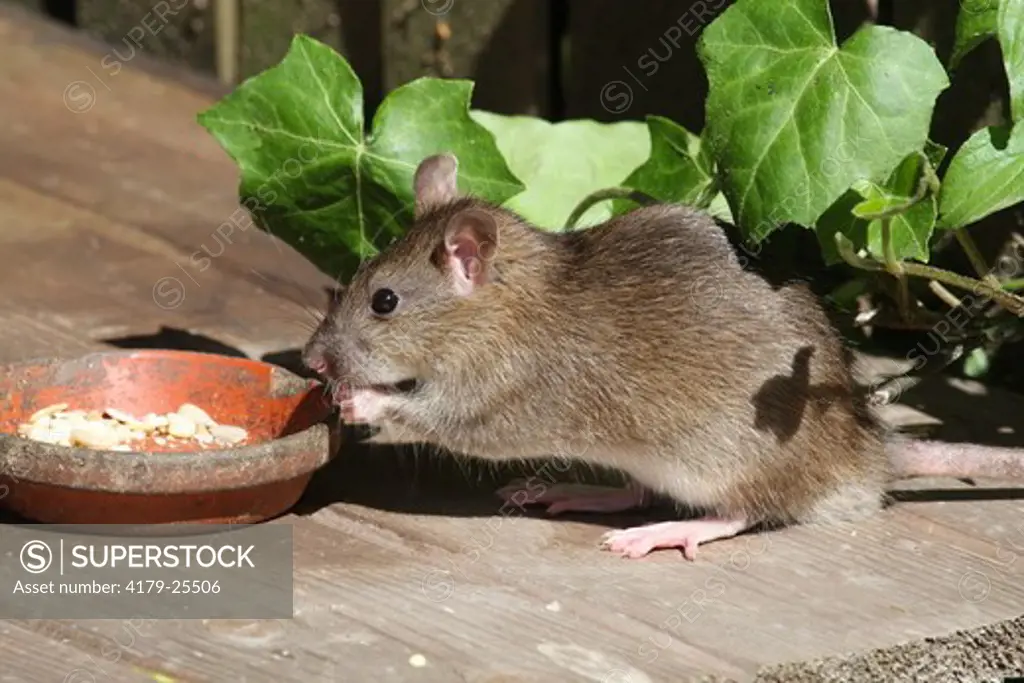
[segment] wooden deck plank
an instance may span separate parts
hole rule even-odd
[[[6,231],[0,240],[6,248],[0,255],[0,287],[26,310],[49,311],[59,310],[66,326],[85,339],[153,333],[162,325],[177,326],[214,337],[226,344],[257,354],[300,346],[308,334],[311,318],[303,306],[267,294],[243,279],[226,275],[213,263],[208,271],[192,277],[176,265],[188,259],[187,252],[149,234],[111,221],[99,215],[0,179],[0,202],[6,207],[5,218],[17,225],[32,226],[31,230]],[[27,280],[24,265],[30,262],[41,274]],[[255,305],[263,313],[262,318],[248,315]]]
[[[228,90],[214,80],[163,64],[139,51],[128,61],[121,60],[114,52],[116,48],[4,4],[0,6],[0,35],[3,39],[6,60],[0,67],[6,84],[16,85],[25,96],[9,104],[27,108],[35,101],[46,104],[46,109],[95,124],[99,121],[134,129],[136,135],[163,141],[169,145],[187,149],[216,161],[216,146],[188,133],[196,113]],[[145,116],[155,114],[160,119],[167,118],[158,126],[152,126]],[[67,87],[76,83],[84,87],[80,90],[73,90],[64,98]],[[46,69],[39,69],[39,54],[46,56]],[[95,92],[93,99],[84,96]]]
[[[58,356],[74,356],[105,348],[104,345],[92,342],[79,336],[58,316],[49,311],[26,311],[5,301],[0,307],[0,319],[3,323],[0,327],[0,362],[17,362],[25,359]]]
[[[0,681],[7,683],[24,683],[28,681],[62,681],[68,683],[85,683],[89,681],[114,680],[129,683],[144,682],[153,683],[152,670],[142,670],[122,665],[119,661],[126,646],[131,645],[138,633],[131,627],[125,628],[100,646],[89,652],[78,649],[61,638],[48,638],[45,647],[41,648],[39,634],[6,620],[0,627],[0,660],[3,664],[0,674]]]
[[[250,277],[252,268],[265,272],[267,285],[283,296],[304,301],[314,298],[320,303],[320,287],[331,282],[289,247],[258,231],[239,229],[220,239],[215,231],[224,222],[240,216],[236,194],[237,170],[227,154],[195,120],[197,113],[214,102],[208,95],[133,67],[142,55],[123,66],[109,92],[94,84],[97,105],[77,114],[63,105],[63,94],[68,85],[96,70],[106,52],[99,48],[58,42],[52,26],[19,18],[17,10],[0,10],[0,34],[6,38],[5,51],[11,58],[0,66],[0,95],[10,104],[0,112],[0,143],[5,151],[0,172],[17,181],[130,225],[142,226],[193,254],[204,246],[216,254],[219,265]],[[265,241],[275,242],[278,253],[273,260],[259,259],[268,253],[262,246]],[[47,69],[36,69],[40,47],[46,48]],[[203,231],[182,230],[197,223],[205,227]],[[299,283],[318,282],[318,286],[304,290]]]
[[[202,164],[182,151],[139,143],[125,144],[125,132],[111,131],[102,136],[81,134],[58,121],[38,117],[31,123],[18,124],[9,110],[0,113],[0,143],[6,151],[0,162],[0,177],[118,222],[143,230],[183,251],[178,261],[190,277],[200,280],[208,270],[207,263],[268,288],[283,296],[302,303],[324,302],[322,288],[332,282],[290,248],[262,231],[251,228],[237,202],[235,169],[224,172],[222,164]],[[234,219],[237,227],[220,227]],[[53,145],[38,145],[38,140],[52,141]],[[201,130],[193,130],[193,136],[206,134]]]
[[[607,527],[643,523],[643,516],[585,516],[556,519],[502,510],[492,491],[497,475],[488,469],[355,447],[317,476],[302,506],[274,523],[294,525],[296,617],[290,620],[232,622],[215,620],[153,622],[108,665],[102,654],[124,632],[125,620],[21,621],[4,625],[2,658],[22,657],[9,673],[21,680],[53,680],[68,672],[48,651],[69,662],[103,660],[111,680],[135,680],[146,671],[159,671],[182,681],[366,680],[435,682],[594,681],[613,683],[678,680],[707,673],[746,679],[757,666],[888,645],[1005,619],[1024,612],[1024,502],[992,481],[973,488],[945,481],[900,484],[908,492],[926,484],[952,490],[961,500],[908,500],[863,525],[797,529],[710,544],[692,564],[670,551],[632,562],[599,552],[596,541]],[[4,8],[0,13],[0,74],[0,95],[11,104],[0,111],[0,258],[0,360],[84,353],[108,337],[151,334],[166,326],[205,335],[252,356],[298,346],[308,335],[308,312],[330,279],[262,233],[250,229],[204,272],[180,269],[237,207],[235,168],[193,117],[212,97],[129,63],[91,111],[74,115],[60,101],[62,89],[102,56],[103,50]],[[959,428],[1006,439],[1024,399],[993,395],[983,399],[984,420],[963,417],[964,395],[939,378],[924,382],[908,403]],[[163,277],[177,277],[186,288],[183,303],[167,311],[153,301],[153,286]],[[412,653],[424,654],[429,665],[419,670],[408,663]]]
[[[969,531],[947,531],[945,536],[908,514],[907,506],[893,510],[871,524],[848,529],[796,529],[769,536],[772,551],[749,561],[741,551],[748,546],[728,542],[707,547],[703,562],[691,566],[669,553],[630,565],[596,552],[594,542],[603,525],[596,516],[592,525],[520,518],[505,520],[462,518],[439,520],[418,516],[394,516],[384,525],[380,514],[360,509],[361,524],[335,522],[345,534],[378,533],[383,546],[400,547],[403,541],[436,537],[457,555],[432,566],[459,574],[463,565],[500,565],[500,584],[534,586],[548,597],[578,596],[612,614],[626,614],[660,630],[658,643],[674,632],[677,640],[691,638],[701,647],[731,649],[715,638],[736,629],[752,606],[775,619],[743,633],[744,648],[755,659],[770,661],[886,644],[944,629],[951,621],[950,613],[963,616],[962,623],[982,623],[1012,615],[1024,602],[1014,587],[1020,576],[1006,576],[993,587],[1000,594],[979,607],[965,603],[957,584],[971,565],[958,547],[972,549],[973,539]],[[650,646],[640,652],[644,640],[635,627],[618,642],[633,642],[634,657],[650,656]],[[473,541],[489,547],[485,555],[495,560],[476,560],[473,551],[456,552],[461,544]],[[805,630],[809,639],[778,642],[779,633]],[[855,587],[841,592],[836,587],[837,571]],[[413,551],[429,568],[432,554],[417,546]],[[712,594],[709,608],[699,609],[700,591]],[[351,515],[346,504],[332,506],[343,520]],[[979,543],[974,552],[993,554],[992,544]],[[678,623],[681,611],[696,617],[693,623]],[[724,571],[730,577],[723,588],[719,574]],[[384,528],[378,532],[369,520],[377,520]],[[587,626],[601,622],[591,614]],[[459,531],[442,532],[442,527],[457,527]]]
[[[700,563],[689,565],[670,552],[632,564],[598,553],[594,545],[600,526],[530,519],[505,524],[498,533],[488,532],[487,520],[458,519],[464,539],[494,537],[486,556],[496,559],[467,563],[474,570],[500,563],[500,585],[540,586],[553,601],[572,592],[610,613],[628,615],[658,629],[682,609],[695,620],[678,625],[678,638],[737,657],[730,643],[715,639],[743,620],[744,613],[755,607],[762,619],[744,635],[745,655],[762,662],[887,644],[915,623],[918,630],[907,637],[923,635],[948,623],[951,611],[969,620],[1003,618],[1024,604],[1024,596],[1016,587],[1020,570],[993,583],[998,596],[979,608],[965,603],[956,588],[967,558],[955,544],[965,545],[970,537],[953,531],[908,549],[906,538],[923,532],[912,517],[892,511],[875,522],[852,529],[796,529],[763,537],[708,546]],[[394,534],[394,526],[437,525],[436,521],[406,517],[396,518],[386,528]],[[808,640],[792,640],[781,650],[776,634],[807,629]],[[855,583],[854,590],[837,587],[837,574]],[[701,610],[699,590],[711,594],[708,608]],[[976,552],[992,554],[995,549],[981,542]],[[431,554],[419,551],[423,564]],[[588,625],[602,621],[592,615]],[[763,541],[769,550],[758,554]],[[862,613],[851,612],[851,604]]]

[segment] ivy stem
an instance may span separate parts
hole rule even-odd
[[[583,214],[593,206],[603,201],[619,199],[625,199],[641,205],[651,205],[659,203],[658,200],[640,191],[627,188],[618,187],[599,190],[592,193],[580,201],[567,220],[564,229],[566,231],[572,230]]]
[[[852,241],[840,232],[835,233],[835,240],[837,248],[842,258],[850,265],[856,268],[869,271],[878,271],[883,269],[878,263],[860,256],[855,250]]]
[[[940,283],[932,279],[929,283],[929,287],[935,295],[952,308],[959,308],[961,305],[961,301],[944,286]]]
[[[919,151],[918,154],[922,163],[923,179],[931,190],[932,194],[937,196],[940,192],[941,188],[941,181],[938,177],[936,171],[927,155],[923,151]]]
[[[984,281],[993,286],[998,287],[1002,286],[998,279],[992,274],[973,239],[965,228],[958,228],[954,232],[956,238],[977,273]]]
[[[994,300],[1017,316],[1024,317],[1024,299],[984,282],[937,268],[913,262],[904,262],[900,264],[904,273],[912,276],[932,279],[963,290],[978,294],[982,294]],[[838,250],[843,259],[853,267],[870,271],[886,271],[885,266],[856,254],[853,244],[844,234],[837,232],[835,238]]]
[[[910,300],[909,285],[905,275],[903,265],[896,255],[892,240],[891,218],[882,218],[881,224],[883,253],[887,271],[896,279],[898,287],[898,305],[901,318],[905,320],[910,320]]]
[[[694,200],[693,205],[699,209],[704,210],[708,209],[718,193],[719,189],[717,181],[713,180],[709,183],[708,183],[698,195],[696,199]]]

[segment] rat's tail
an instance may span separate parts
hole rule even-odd
[[[916,439],[899,436],[890,436],[886,443],[886,451],[895,479],[919,477],[975,478],[979,477],[1024,480],[1024,449]]]

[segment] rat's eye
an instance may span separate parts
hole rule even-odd
[[[386,288],[382,288],[375,291],[371,300],[371,308],[373,312],[379,315],[387,315],[394,311],[399,301],[399,297],[390,289]]]

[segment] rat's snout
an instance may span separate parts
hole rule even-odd
[[[340,380],[343,376],[337,363],[327,348],[320,344],[308,343],[302,353],[302,361],[309,368],[321,376],[326,383],[330,396],[334,403],[339,405],[349,397],[349,390],[346,384]]]
[[[301,354],[302,362],[311,370],[329,379],[339,379],[346,373],[341,360],[338,351],[339,344],[333,335],[326,334],[322,331],[317,331],[305,346]]]
[[[312,347],[303,352],[303,361],[306,366],[315,372],[328,379],[335,380],[343,380],[349,377],[350,370],[340,355],[329,348],[319,347]]]
[[[327,379],[338,381],[350,381],[353,368],[352,355],[349,342],[330,327],[324,326],[317,330],[304,347],[301,355],[302,361],[307,367]]]
[[[340,404],[349,397],[349,389],[344,380],[345,374],[335,354],[325,345],[312,341],[303,349],[302,358],[304,364],[323,378],[328,386],[333,403]]]
[[[340,385],[357,386],[391,383],[396,374],[391,357],[393,351],[392,346],[386,339],[382,341],[378,339],[371,344],[350,324],[343,326],[328,318],[317,329],[303,348],[301,356],[304,365],[326,379]],[[395,381],[410,379],[405,373],[397,373],[403,375]]]
[[[301,354],[301,359],[304,365],[311,370],[319,374],[324,375],[329,374],[329,363],[327,357],[326,350],[321,342],[315,336],[304,347]]]

